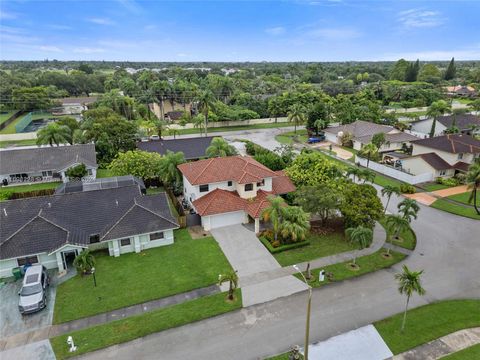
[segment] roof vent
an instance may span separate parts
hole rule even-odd
[[[49,202],[47,204],[49,209],[50,207],[51,209],[51,203]]]
[[[118,200],[115,200],[116,205],[118,208],[119,204]]]
[[[3,208],[4,214],[6,216],[8,216],[7,212],[5,208]]]

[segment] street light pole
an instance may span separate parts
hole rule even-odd
[[[95,288],[97,286],[95,274],[95,269],[93,266],[91,269],[92,276],[93,275],[94,284]]]
[[[305,332],[305,336],[304,355],[304,360],[308,360],[309,337],[310,323],[311,306],[312,292],[312,288],[308,283],[306,278],[297,265],[293,265],[294,269],[296,269],[302,277],[308,287],[309,293],[307,307],[306,327]]]

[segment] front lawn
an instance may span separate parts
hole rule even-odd
[[[446,189],[451,187],[451,186],[440,184],[434,182],[432,183],[428,183],[421,186],[424,189],[429,192]]]
[[[403,312],[388,318],[374,323],[374,325],[388,346],[395,355],[456,331],[463,329],[480,326],[480,300],[452,300],[434,303],[413,309],[408,311],[405,331],[402,333],[400,329],[403,316]]]
[[[469,199],[471,195],[471,192],[469,191],[467,192],[454,195],[448,196],[448,198],[456,201],[459,202],[466,204],[470,206],[473,206],[473,198],[471,203],[470,201],[469,203]],[[480,204],[480,191],[477,191],[477,204]]]
[[[442,358],[444,360],[465,360],[480,359],[480,344],[477,344],[472,346]]]
[[[152,311],[113,322],[76,331],[49,339],[57,359],[63,359],[78,355],[128,341],[158,332],[229,312],[238,309],[242,307],[241,291],[238,288],[235,295],[237,299],[233,302],[226,301],[226,293],[220,293],[200,298],[175,305],[165,308]],[[72,336],[78,349],[75,353],[69,353],[66,341],[68,336]]]
[[[114,176],[112,170],[108,169],[104,169],[98,168],[96,174],[96,178],[105,178],[112,177]]]
[[[343,233],[335,232],[327,235],[309,234],[306,240],[310,241],[310,244],[299,248],[288,250],[275,254],[274,255],[275,259],[279,262],[281,266],[286,266],[300,263],[327,256],[348,251],[355,249],[353,245],[346,240]]]
[[[296,138],[296,141],[302,143],[306,143],[308,139],[307,136],[307,130],[303,129],[297,129],[297,130],[296,134],[294,131],[286,132],[280,134],[276,136],[275,137],[276,140],[282,144],[292,144]]]
[[[382,187],[384,187],[387,185],[389,185],[399,187],[402,185],[402,182],[393,179],[382,175],[376,172],[375,171],[375,176],[374,183]]]
[[[210,128],[208,128],[208,134],[218,132],[240,131],[243,130],[264,129],[269,128],[276,128],[287,127],[292,126],[292,123],[286,122],[280,122],[276,123],[272,123],[258,124],[249,125],[229,126]],[[203,133],[203,129],[195,128],[189,129],[183,129],[179,130],[179,135],[188,134],[198,134]]]
[[[218,279],[218,275],[231,269],[230,265],[213,237],[193,240],[186,229],[175,230],[175,244],[150,249],[139,253],[132,253],[124,254],[117,258],[108,256],[108,253],[100,252],[95,253],[97,287],[93,287],[93,279],[89,276],[82,277],[78,275],[59,286],[57,290],[53,323],[57,324],[69,321],[160,298],[215,284]]]
[[[388,230],[385,226],[385,220],[383,219],[379,221],[380,223],[385,229],[387,233],[387,238],[386,242],[389,243],[393,243],[393,244],[406,249],[414,250],[416,246],[416,236],[412,229],[407,230],[403,232],[399,235],[400,241],[393,239],[393,242],[392,239],[394,234],[388,231]]]
[[[430,206],[434,208],[454,214],[474,219],[480,220],[480,215],[477,214],[473,206],[466,207],[461,205],[457,205],[453,203],[447,201],[443,199],[439,199],[430,205]]]

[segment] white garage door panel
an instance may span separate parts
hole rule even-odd
[[[211,226],[211,228],[215,228],[232,225],[239,224],[243,222],[245,216],[243,211],[239,211],[241,212],[234,212],[215,215],[210,216]]]

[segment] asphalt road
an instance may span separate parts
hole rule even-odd
[[[404,261],[391,268],[315,290],[313,295],[310,342],[317,342],[338,334],[363,326],[402,311],[406,300],[398,293],[393,274],[401,271],[403,262],[416,271],[424,268],[423,285],[427,292],[424,297],[413,296],[411,307],[439,300],[461,298],[480,298],[480,221],[460,217],[421,205],[419,217],[412,225],[418,237],[416,251]],[[171,359],[229,359],[234,360],[259,359],[288,350],[295,344],[303,344],[305,320],[306,293],[300,293],[288,297],[166,331],[85,355],[81,359]],[[395,213],[397,204],[402,198],[392,198],[389,210]],[[271,140],[274,134],[268,130],[254,131]]]

